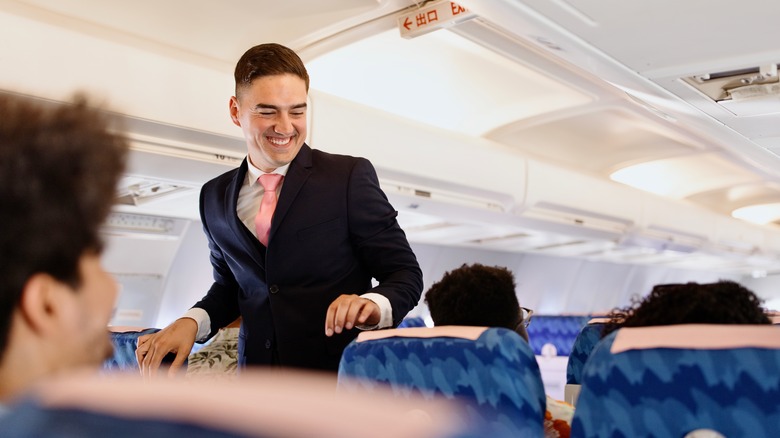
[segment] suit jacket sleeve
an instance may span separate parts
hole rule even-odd
[[[418,304],[423,288],[422,274],[419,265],[403,231],[397,221],[397,213],[381,190],[375,170],[368,160],[359,158],[353,169],[348,186],[349,220],[351,239],[361,262],[379,283],[370,292],[380,293],[388,298],[392,305],[394,326],[398,324],[408,312]]]
[[[223,253],[219,246],[215,243],[210,227],[209,215],[204,213],[215,206],[204,205],[205,191],[201,192],[201,218],[205,234],[207,238],[210,251],[210,259],[213,270],[214,282],[206,295],[192,307],[198,307],[206,310],[211,320],[211,329],[209,338],[215,334],[221,328],[235,320],[240,314],[237,296],[240,288],[236,279],[225,261]],[[225,224],[216,224],[217,228]]]

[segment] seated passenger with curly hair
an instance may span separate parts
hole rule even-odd
[[[91,107],[80,97],[75,105],[46,105],[17,96],[0,93],[0,239],[0,405],[6,405],[16,399],[42,378],[80,367],[97,368],[113,351],[107,327],[114,309],[117,289],[115,281],[101,266],[100,255],[103,246],[99,231],[114,201],[116,186],[123,169],[128,146],[125,138],[109,130],[107,115]]]
[[[516,292],[516,286],[513,273],[504,267],[491,267],[476,263],[471,265],[464,265],[447,273],[426,292],[425,299],[435,326],[450,325],[500,327],[515,331],[528,342],[527,326],[530,322],[531,310],[520,307]],[[547,408],[544,425],[546,437],[570,437],[570,426],[574,410],[573,405],[547,397]]]
[[[522,317],[520,305],[515,291],[516,287],[513,274],[505,267],[491,267],[476,263],[470,266],[464,264],[459,268],[446,273],[441,280],[433,284],[424,296],[435,325],[455,325],[501,327],[517,331],[528,342],[528,335],[524,325],[520,324]]]
[[[631,306],[620,309],[615,309],[607,316],[611,319],[605,326],[602,335],[604,336],[622,327],[639,327],[684,324],[772,324],[762,307],[762,302],[752,291],[733,281],[722,280],[714,283],[701,284],[693,282],[682,284],[667,284],[654,286],[650,294],[641,299],[634,299]]]

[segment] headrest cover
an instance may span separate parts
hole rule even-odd
[[[357,338],[357,342],[397,337],[423,338],[446,337],[461,338],[473,340],[477,340],[489,327],[459,326],[439,326],[437,327],[414,327],[395,329],[368,331],[361,332]]]
[[[602,317],[594,317],[596,318],[591,318],[587,323],[588,325],[597,324],[605,324],[612,320],[610,319],[612,318]]]
[[[685,324],[679,325],[644,327],[631,327],[621,328],[617,333],[610,351],[614,354],[630,350],[661,348],[694,349],[766,348],[771,349],[780,349],[780,332],[777,327],[770,325],[733,325]]]

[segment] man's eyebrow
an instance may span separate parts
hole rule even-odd
[[[267,109],[280,110],[280,107],[275,105],[261,103],[257,103],[259,104],[255,105],[255,109]],[[307,107],[307,103],[302,103],[291,106],[290,109],[304,109]]]

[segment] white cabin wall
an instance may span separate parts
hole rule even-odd
[[[756,293],[756,295],[764,301],[763,305],[770,310],[780,311],[780,275],[770,275],[770,276],[759,278],[746,277],[741,280],[741,284]]]
[[[645,296],[655,284],[695,281],[700,282],[712,282],[723,278],[739,281],[738,277],[713,271],[684,270],[658,266],[645,266],[591,261],[580,259],[527,253],[523,254],[412,243],[412,247],[423,271],[425,291],[447,272],[464,264],[479,263],[490,265],[505,266],[513,272],[516,280],[518,297],[521,305],[532,308],[540,314],[586,313],[605,311],[630,304],[632,295]],[[411,316],[428,316],[423,294],[420,304],[411,312]]]
[[[186,232],[182,237],[178,252],[169,271],[155,327],[165,327],[183,314],[206,294],[213,281],[213,273],[210,261],[208,243],[200,221],[192,221]]]
[[[101,259],[104,269],[113,275],[119,286],[115,314],[112,319],[111,325],[123,326],[146,327],[152,326],[162,310],[162,304],[166,298],[166,282],[180,253],[181,240],[177,237],[165,238],[157,238],[130,233],[121,234],[104,234],[105,247]]]

